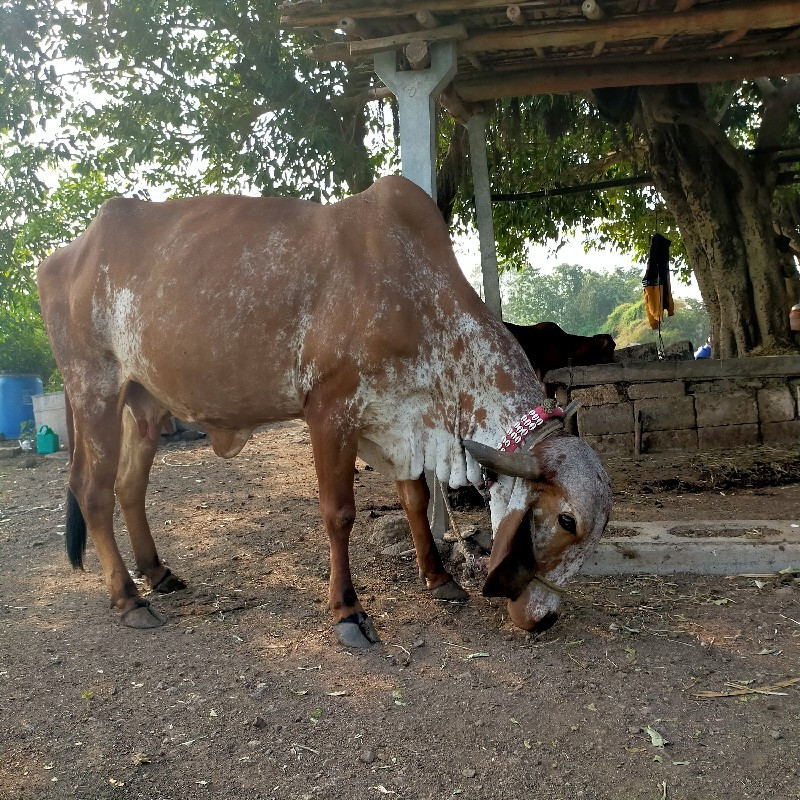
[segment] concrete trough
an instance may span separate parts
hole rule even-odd
[[[622,521],[611,522],[601,542],[581,571],[583,575],[658,574],[690,573],[713,575],[731,575],[757,573],[773,573],[786,568],[800,568],[800,519],[795,520],[669,521],[635,523]]]

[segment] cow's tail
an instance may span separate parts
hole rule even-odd
[[[79,504],[71,488],[68,487],[67,493],[65,542],[68,559],[74,568],[83,569],[83,559],[86,547],[86,522]],[[67,430],[69,462],[71,467],[73,461],[75,446],[74,423],[73,415],[68,393],[65,386],[64,394]]]

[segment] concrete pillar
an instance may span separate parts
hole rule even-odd
[[[502,310],[499,281],[496,246],[493,222],[491,194],[486,148],[486,115],[476,114],[470,118],[466,124],[469,139],[470,161],[473,179],[484,291],[484,300],[487,306],[498,318],[502,320]]]
[[[400,140],[400,150],[403,175],[417,184],[436,201],[436,128],[435,103],[439,94],[457,73],[457,52],[455,42],[440,41],[429,44],[431,66],[426,69],[402,71],[397,71],[397,56],[394,50],[376,54],[374,58],[375,71],[384,83],[395,95],[399,104]],[[432,471],[426,471],[425,476],[430,492],[428,518],[433,521],[432,531],[435,538],[441,539],[449,526],[449,522],[442,494],[436,487],[436,478]]]
[[[392,90],[398,100],[400,125],[400,149],[403,175],[418,184],[435,200],[436,196],[435,123],[435,104],[437,96],[456,74],[457,55],[455,42],[440,41],[431,43],[429,47],[431,65],[427,69],[398,72],[395,51],[388,51],[376,54],[374,58],[375,71],[388,88]]]

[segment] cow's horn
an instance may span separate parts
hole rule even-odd
[[[482,465],[499,474],[522,478],[537,479],[541,473],[541,465],[537,458],[527,453],[517,452],[507,452],[495,449],[471,440],[464,440],[464,445],[467,451]]]

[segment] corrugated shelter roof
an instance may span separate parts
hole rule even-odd
[[[282,27],[318,38],[308,51],[320,61],[346,60],[371,62],[375,53],[393,49],[412,66],[424,66],[427,45],[440,39],[458,43],[458,73],[453,84],[459,99],[469,102],[539,93],[559,93],[607,87],[692,82],[711,82],[768,76],[800,74],[800,0],[543,0],[510,4],[487,0],[428,0],[417,2],[390,0],[286,0],[282,7]]]

